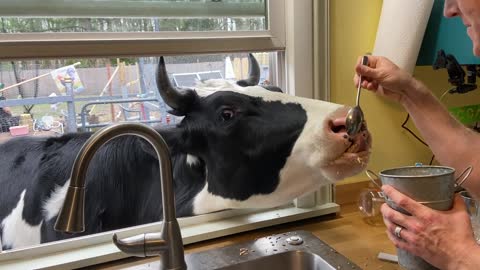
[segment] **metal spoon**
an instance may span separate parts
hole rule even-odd
[[[350,109],[347,114],[346,121],[346,130],[347,134],[351,137],[353,137],[359,133],[363,124],[364,120],[364,115],[362,110],[359,105],[361,88],[362,77],[360,76],[358,85],[356,101],[356,106]],[[362,62],[363,66],[368,64],[368,57],[363,55]]]

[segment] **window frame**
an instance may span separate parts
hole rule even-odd
[[[281,51],[286,49],[285,24],[285,2],[290,0],[267,0],[267,9],[269,14],[277,14],[273,16],[266,16],[268,30],[258,31],[247,31],[175,32],[168,31],[152,32],[89,33],[0,33],[0,60],[75,57],[103,57],[107,56],[124,57],[162,55],[189,54],[227,53],[249,51]],[[191,46],[192,42],[196,46]]]
[[[130,33],[62,33],[0,34],[0,60],[63,57],[147,56],[155,55],[196,54],[256,51],[281,51],[274,57],[278,68],[274,74],[280,86],[292,94],[308,98],[329,97],[328,20],[329,0],[267,0],[269,13],[267,17],[270,28],[266,31],[212,32],[180,32]],[[327,185],[312,194],[298,198],[291,204],[272,209],[232,210],[179,219],[184,245],[218,237],[298,220],[339,212],[339,206],[334,201],[334,185]],[[111,241],[111,237],[116,231],[121,238],[141,233],[159,231],[161,222],[149,224],[30,247],[23,249],[0,252],[0,269],[20,269],[33,267],[37,269],[58,269],[83,267],[128,257],[116,248]],[[319,20],[320,15],[325,17]],[[195,41],[195,46],[190,45]]]
[[[39,0],[24,0],[20,1],[10,0],[2,0],[2,9],[0,9],[0,17],[15,16],[19,17],[23,16],[48,17],[52,15],[52,6],[54,6],[54,13],[70,17],[100,17],[105,18],[110,17],[170,17],[181,18],[194,16],[197,17],[241,17],[245,15],[252,16],[263,16],[264,14],[260,8],[265,8],[265,3],[245,2],[241,1],[231,2],[230,1],[218,3],[218,1],[206,0],[188,1],[189,0],[177,1],[143,1],[142,6],[138,6],[138,2],[133,1],[103,0],[83,0],[77,1],[49,0],[49,5],[40,4]],[[186,1],[189,5],[185,5]]]

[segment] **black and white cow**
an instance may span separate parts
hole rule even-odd
[[[161,95],[174,114],[185,118],[175,127],[157,129],[168,144],[172,155],[175,196],[178,216],[187,216],[234,208],[252,208],[277,206],[288,202],[319,187],[358,173],[363,170],[368,160],[371,140],[366,127],[356,138],[348,138],[345,131],[345,117],[349,107],[322,101],[297,97],[278,92],[278,88],[266,89],[258,85],[259,70],[257,61],[250,55],[251,77],[236,83],[225,80],[211,80],[197,84],[196,89],[176,89],[170,84],[162,57],[159,64],[157,84]],[[54,222],[63,202],[72,165],[78,151],[91,134],[87,132],[48,138],[28,137],[12,139],[0,146],[0,236],[4,249],[16,248],[71,237],[53,230]],[[89,234],[157,221],[162,217],[158,162],[147,144],[137,137],[125,136],[113,140],[99,150],[88,168],[86,186],[85,234]]]

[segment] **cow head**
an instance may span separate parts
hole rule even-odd
[[[178,89],[172,86],[168,77],[163,57],[160,59],[157,80],[158,88],[163,99],[172,109],[171,113],[184,118],[171,132],[176,134],[168,139],[170,147],[175,151],[189,155],[190,161],[195,160],[204,165],[206,179],[204,188],[195,198],[193,205],[194,213],[198,214],[230,208],[272,207],[286,203],[299,196],[315,190],[323,185],[333,183],[346,177],[354,175],[363,170],[368,162],[371,139],[366,126],[355,138],[348,138],[345,129],[345,119],[349,107],[323,101],[297,97],[282,93],[277,87],[267,89],[258,85],[260,71],[256,59],[250,54],[250,75],[248,79],[235,82],[224,80],[211,80],[199,83],[192,89]]]

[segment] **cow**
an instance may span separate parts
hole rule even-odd
[[[172,114],[183,117],[174,127],[155,127],[156,131],[165,139],[171,152],[176,209],[177,217],[183,217],[230,209],[275,207],[289,202],[297,197],[365,170],[370,155],[371,137],[365,124],[355,138],[346,135],[345,122],[348,106],[284,94],[279,87],[263,87],[258,85],[260,70],[254,57],[249,54],[249,78],[235,82],[217,79],[200,82],[193,88],[175,88],[169,79],[163,57],[160,58],[157,73],[157,86],[160,94]],[[73,133],[55,137],[24,137],[12,139],[0,145],[0,236],[3,249],[11,249],[73,237],[53,229],[56,218],[63,203],[68,185],[71,168],[77,154],[92,133]],[[85,232],[76,236],[91,234],[158,221],[162,216],[158,161],[153,149],[143,139],[133,136],[123,136],[112,140],[99,149],[90,164],[86,176]]]

